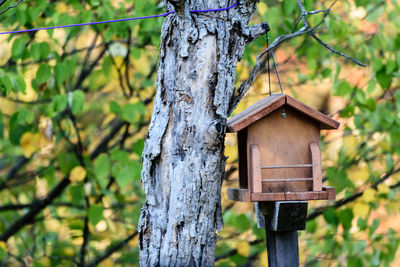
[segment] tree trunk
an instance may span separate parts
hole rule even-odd
[[[235,95],[234,84],[236,66],[242,55],[246,45],[266,31],[259,25],[248,27],[248,22],[255,9],[255,0],[241,0],[238,6],[228,11],[203,13],[189,13],[189,10],[212,9],[230,6],[235,2],[224,0],[207,0],[175,1],[165,2],[167,10],[178,10],[166,18],[162,29],[157,80],[156,84],[157,92],[154,102],[153,113],[143,155],[142,184],[147,197],[140,216],[139,231],[140,266],[214,266],[217,233],[223,225],[221,213],[220,192],[225,165],[224,148],[224,141],[227,117]]]

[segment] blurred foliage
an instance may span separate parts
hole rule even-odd
[[[84,258],[88,266],[138,266],[138,254],[136,227],[144,196],[140,184],[140,158],[151,113],[162,18],[58,30],[49,30],[20,35],[0,35],[0,262],[14,266],[76,266]],[[369,65],[367,69],[361,69],[350,62],[333,54],[310,37],[302,36],[285,43],[276,53],[285,90],[306,103],[314,106],[342,122],[341,130],[323,133],[323,162],[325,183],[337,187],[337,201],[311,203],[307,231],[300,233],[301,261],[305,266],[387,266],[400,263],[400,256],[396,254],[399,243],[400,196],[398,190],[400,186],[400,73],[400,14],[399,0],[383,1],[350,0],[337,2],[317,34],[323,41]],[[162,5],[156,0],[141,1],[77,0],[50,2],[39,0],[23,2],[0,16],[0,30],[21,29],[164,13]],[[227,136],[226,152],[228,156],[227,177],[224,181],[223,198],[225,229],[220,233],[217,249],[217,266],[266,266],[265,232],[257,227],[251,205],[227,201],[226,188],[237,186],[237,155],[234,136]],[[291,32],[300,13],[295,0],[267,1],[262,0],[251,23],[268,21],[271,27],[270,39]],[[238,67],[237,84],[247,78],[256,56],[265,46],[265,38],[260,38],[248,47]],[[248,95],[237,108],[236,113],[268,94],[266,69],[265,68]],[[332,2],[304,0],[307,11],[328,8]],[[314,25],[320,21],[322,13],[308,16],[309,24]]]

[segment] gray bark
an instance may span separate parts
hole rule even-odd
[[[233,4],[234,0],[191,0],[171,1],[166,3],[167,11],[175,9],[179,12],[166,17],[162,28],[157,81],[156,86],[157,90],[152,117],[143,155],[142,184],[147,197],[140,216],[139,231],[140,266],[214,266],[217,233],[223,225],[221,213],[220,194],[222,179],[225,167],[224,144],[226,121],[235,96],[234,85],[236,65],[242,56],[245,46],[266,31],[259,25],[247,26],[255,7],[256,0],[241,0],[239,6],[231,10],[215,13],[189,13],[188,10],[195,10],[226,7]]]

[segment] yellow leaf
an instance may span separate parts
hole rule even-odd
[[[369,177],[369,172],[368,165],[361,166],[363,167],[355,166],[348,170],[347,175],[351,181],[356,182],[360,181],[364,181],[368,179]]]
[[[248,256],[250,252],[250,246],[248,242],[246,241],[239,241],[236,245],[236,247],[238,254],[244,256]]]
[[[344,151],[345,155],[351,158],[352,157],[356,156],[358,152],[358,144],[356,136],[352,135],[348,135],[348,136],[343,137],[343,141]]]
[[[379,184],[377,188],[379,193],[381,193],[385,194],[389,193],[390,189],[387,185],[383,184]]]
[[[225,155],[228,157],[227,162],[235,162],[238,158],[237,146],[233,145],[226,145],[225,148]]]
[[[3,250],[6,254],[8,251],[7,245],[4,241],[0,241],[0,246]]]
[[[248,79],[249,75],[249,71],[248,68],[246,68],[243,64],[239,62],[237,66],[237,70],[239,77],[240,80],[244,80]]]
[[[362,200],[366,202],[367,203],[374,201],[376,196],[376,190],[375,190],[371,188],[366,188],[368,189],[364,190],[362,197]]]
[[[365,218],[368,214],[370,210],[370,209],[369,205],[364,203],[358,202],[354,204],[353,213],[355,216]]]
[[[67,13],[68,8],[66,4],[64,3],[58,3],[55,8],[57,12],[62,13]]]
[[[30,158],[39,148],[39,144],[40,134],[37,133],[33,134],[29,132],[27,132],[23,134],[20,140],[20,145],[24,155],[26,158]]]
[[[147,75],[149,74],[151,70],[151,66],[148,57],[144,54],[146,53],[141,53],[141,55],[139,59],[132,59],[132,65],[134,66],[135,70],[142,74],[146,76]]]
[[[109,258],[108,258],[101,263],[100,264],[99,266],[102,267],[111,267],[115,266],[113,261]]]
[[[267,252],[266,250],[260,254],[259,259],[260,257],[261,266],[268,267],[268,259]]]
[[[259,2],[257,5],[257,9],[260,15],[264,15],[266,12],[268,8],[266,4],[263,2]]]
[[[86,176],[87,172],[86,171],[83,167],[79,166],[77,166],[71,171],[69,177],[71,182],[80,182],[84,180]]]

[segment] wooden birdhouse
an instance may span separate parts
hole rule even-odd
[[[340,123],[287,95],[273,95],[265,98],[228,120],[228,132],[237,132],[239,161],[239,188],[230,188],[228,192],[229,199],[239,201],[283,201],[329,199],[335,199],[335,189],[331,187],[322,187],[320,143],[320,129],[337,129]]]

